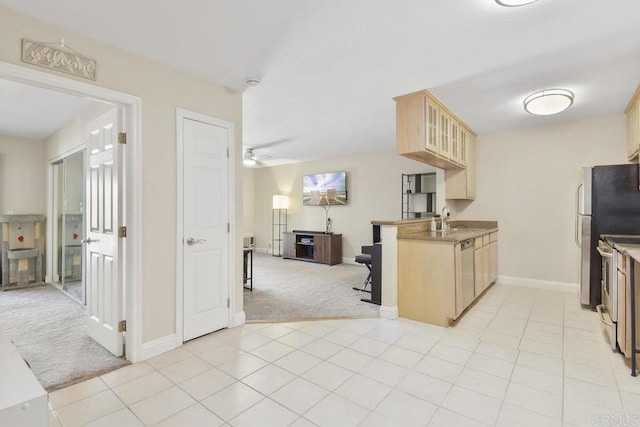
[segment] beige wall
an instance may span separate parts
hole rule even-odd
[[[95,102],[95,104],[77,116],[64,126],[53,134],[46,138],[47,158],[49,162],[64,155],[77,148],[86,146],[86,125],[90,121],[113,108],[113,105],[104,104]]]
[[[302,206],[302,176],[306,174],[339,171],[347,171],[348,204],[344,206],[332,206],[329,210],[333,231],[343,234],[343,257],[352,260],[355,255],[361,253],[361,245],[372,245],[372,220],[395,220],[401,218],[401,174],[406,173],[438,172],[438,210],[443,206],[443,175],[441,170],[399,156],[393,151],[364,153],[352,156],[314,161],[274,167],[255,169],[255,222],[256,244],[258,248],[268,249],[271,242],[272,196],[276,194],[290,195],[290,205],[288,221],[289,230],[297,229],[325,231],[325,210],[319,207]]]
[[[574,242],[575,210],[575,188],[581,180],[581,167],[594,165],[626,163],[626,123],[623,113],[609,116],[569,122],[555,125],[514,130],[482,135],[477,138],[477,197],[475,202],[455,202],[455,218],[497,220],[499,225],[499,276],[505,276],[575,284],[579,283],[579,250]]]
[[[46,146],[45,141],[5,136],[0,136],[0,213],[5,214],[12,212],[16,214],[26,214],[33,213],[46,215]]]
[[[255,215],[255,169],[245,167],[243,170],[243,187],[242,191],[243,209],[243,233],[254,233]]]
[[[147,342],[169,335],[175,332],[176,158],[176,108],[180,107],[217,118],[235,123],[236,144],[234,153],[238,165],[234,179],[242,189],[241,150],[241,95],[200,78],[157,63],[145,58],[108,46],[70,31],[0,7],[0,27],[3,35],[0,39],[0,61],[31,67],[20,62],[20,38],[45,41],[58,40],[62,37],[68,45],[97,61],[97,85],[138,96],[142,99],[142,174],[143,237],[142,242],[142,341]],[[242,197],[236,197],[232,202],[236,210],[236,217],[231,220],[238,225],[233,241],[236,250],[241,243],[242,225]],[[236,312],[242,308],[242,286],[241,281],[242,257],[238,257],[234,269],[239,280],[236,287]],[[40,72],[45,68],[32,67]]]

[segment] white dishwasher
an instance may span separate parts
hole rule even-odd
[[[470,239],[461,242],[461,268],[462,290],[462,294],[463,306],[466,307],[473,301],[475,297],[474,274],[474,239]]]

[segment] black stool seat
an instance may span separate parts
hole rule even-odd
[[[355,262],[365,265],[369,269],[369,273],[364,282],[362,288],[354,287],[352,288],[355,290],[371,293],[371,291],[366,289],[369,284],[370,284],[372,276],[371,270],[371,266],[372,258],[370,254],[360,254],[355,256]]]
[[[360,254],[355,257],[355,262],[357,263],[369,265],[371,264],[371,259],[372,259],[370,254]]]

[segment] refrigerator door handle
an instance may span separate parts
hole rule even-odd
[[[580,232],[581,227],[580,226],[581,213],[580,212],[580,191],[584,184],[580,183],[576,189],[576,207],[575,230],[575,237],[574,237],[576,245],[580,248],[582,247],[582,243],[579,238]]]

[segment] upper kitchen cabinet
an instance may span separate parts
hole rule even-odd
[[[640,142],[640,86],[639,86],[629,103],[625,111],[627,118],[628,144],[628,158],[630,161],[635,160],[637,161],[639,156]]]
[[[475,199],[474,150],[475,133],[450,110],[429,91],[424,90],[393,98],[396,102],[397,150],[398,154],[445,170],[445,198],[450,199]]]
[[[448,199],[474,200],[476,195],[475,188],[475,135],[469,132],[464,128],[460,126],[460,163],[466,166],[462,169],[450,169],[445,171],[445,198]]]

